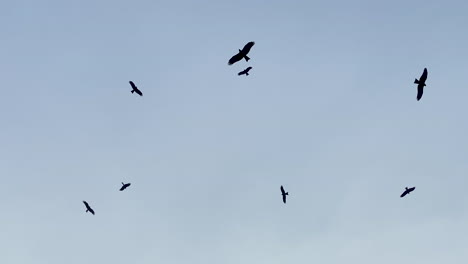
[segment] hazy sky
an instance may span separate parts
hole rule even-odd
[[[467,263],[468,232],[468,125],[467,121],[468,75],[467,1],[252,1],[109,1],[53,1],[17,0],[0,2],[1,43],[0,62],[3,89],[0,98],[0,170],[2,189],[0,196],[0,264],[164,263],[169,264],[306,264]],[[228,66],[226,61],[249,41],[257,42],[250,52],[251,60]],[[429,71],[426,90],[421,101],[416,101],[415,78],[419,78],[425,66]],[[129,92],[132,79],[144,94],[143,98]],[[406,186],[416,186],[416,190],[402,200],[399,196]],[[290,193],[286,206],[281,201],[280,184]],[[82,200],[88,201],[97,215],[86,214]],[[133,183],[125,192],[118,192],[122,181]],[[236,74],[248,66],[253,67],[248,77]]]

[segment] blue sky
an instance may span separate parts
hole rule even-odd
[[[0,51],[3,92],[0,98],[0,173],[2,180],[0,230],[0,262],[5,264],[112,263],[225,263],[383,263],[463,263],[468,257],[464,246],[468,243],[467,184],[468,128],[466,118],[468,37],[463,33],[468,22],[466,1],[77,1],[16,1],[0,2],[2,45]],[[248,41],[255,41],[249,60],[227,66],[228,59]],[[423,99],[417,102],[415,80],[427,66],[429,74]],[[143,98],[130,93],[129,79],[144,92]],[[416,186],[416,191],[403,199],[398,198],[405,186]],[[286,206],[281,201],[280,184],[290,193]],[[86,213],[81,200],[87,200],[96,212],[95,216]],[[251,75],[238,77],[236,73],[252,65]],[[133,183],[125,192],[118,192],[122,181]]]

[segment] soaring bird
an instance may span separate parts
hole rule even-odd
[[[410,188],[406,187],[405,186],[405,191],[402,193],[400,197],[403,197],[415,190],[415,187]]]
[[[126,183],[125,185],[122,181],[122,188],[121,186],[120,191],[123,191],[124,190],[132,184],[130,183]]]
[[[249,71],[253,68],[251,67],[249,67],[238,73],[239,77],[240,75],[244,75],[248,76],[249,75]]]
[[[142,92],[138,89],[136,85],[131,81],[129,81],[130,84],[133,90],[130,92],[132,93],[136,92],[138,95],[143,96]]]
[[[417,79],[415,79],[414,83],[417,84],[418,84],[417,89],[417,98],[418,102],[422,97],[423,93],[423,90],[426,85],[425,83],[427,78],[428,73],[426,68],[424,68],[424,70],[419,80]]]
[[[285,192],[284,188],[282,187],[284,186],[281,186],[281,190],[283,202],[286,203],[286,197],[288,194],[288,192]]]
[[[90,212],[94,215],[95,214],[94,210],[89,206],[89,204],[85,201],[82,202],[85,204],[87,210],[85,211],[88,212],[89,211]]]
[[[255,43],[256,42],[248,42],[243,48],[241,51],[239,48],[239,52],[235,55],[229,60],[228,65],[231,65],[243,59],[243,58],[247,61],[251,60],[250,59],[247,55],[252,47]]]

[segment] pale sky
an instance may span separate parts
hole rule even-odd
[[[3,89],[0,98],[0,170],[2,189],[0,196],[0,264],[81,264],[85,263],[140,264],[292,264],[319,263],[323,264],[466,263],[468,259],[468,161],[468,125],[466,121],[468,89],[468,38],[466,34],[468,1],[207,1],[49,1],[18,0],[0,2],[1,44],[0,61]],[[257,42],[249,55],[252,60],[228,66],[227,60],[249,41]],[[419,78],[425,66],[429,73],[423,98],[417,102],[414,78]],[[143,98],[130,93],[130,79],[143,91]],[[290,193],[286,206],[281,200],[280,185]],[[417,189],[405,198],[399,198],[406,185]],[[97,215],[85,214],[84,200],[88,201]],[[250,76],[237,76],[238,72],[252,65]],[[122,181],[133,183],[125,192],[118,192]]]

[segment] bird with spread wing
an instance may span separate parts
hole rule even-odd
[[[143,96],[142,92],[138,89],[136,85],[131,81],[129,81],[130,84],[132,88],[131,94],[132,93],[136,92],[138,95]]]
[[[248,76],[249,75],[249,71],[253,68],[251,67],[249,67],[247,68],[242,71],[238,73],[239,76],[244,75]]]
[[[288,194],[288,192],[285,192],[284,188],[283,187],[282,185],[280,189],[281,189],[283,203],[286,203],[286,197]]]
[[[85,204],[87,210],[85,211],[88,212],[89,212],[94,215],[95,214],[94,210],[89,206],[89,204],[85,201],[82,202]]]
[[[417,84],[418,84],[417,89],[417,99],[418,101],[422,98],[423,94],[424,87],[427,85],[425,84],[428,74],[427,68],[424,68],[424,70],[419,80],[417,79],[415,79],[414,83]]]
[[[122,188],[121,186],[120,191],[123,191],[124,190],[132,184],[130,183],[126,183],[126,184],[122,182]]]
[[[400,196],[401,198],[405,196],[415,190],[415,187],[410,188],[406,187],[405,186],[405,190]]]
[[[239,48],[239,52],[235,55],[228,61],[228,65],[231,65],[243,59],[244,59],[247,61],[251,60],[250,59],[247,55],[250,51],[250,49],[254,46],[255,42],[248,42],[243,48],[241,51]]]

